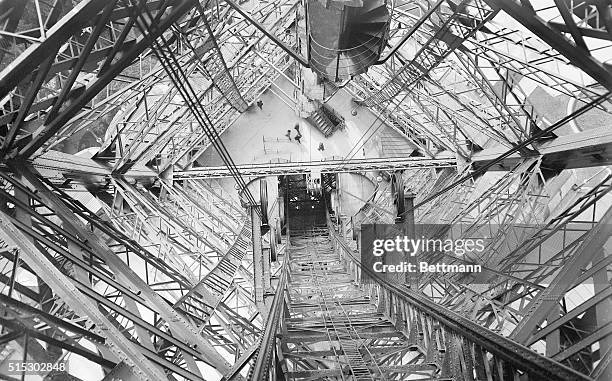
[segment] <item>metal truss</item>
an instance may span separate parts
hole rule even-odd
[[[420,131],[420,141],[438,142],[438,149],[446,149],[459,153],[468,159],[469,153],[496,144],[508,147],[529,137],[541,123],[524,93],[507,78],[507,74],[503,77],[500,73],[508,73],[503,67],[492,72],[498,79],[484,73],[485,67],[466,64],[465,71],[458,66],[475,59],[470,52],[466,53],[467,58],[455,51],[448,64],[441,65],[429,72],[429,79],[420,82],[421,86],[403,96],[395,97],[386,104],[378,103],[374,108],[380,110],[385,115],[387,123],[398,124],[398,117],[405,115],[403,132],[414,142],[419,140],[411,131]],[[382,70],[373,69],[374,73],[364,76],[350,88],[360,98],[372,93],[369,89],[381,87],[374,78],[392,78],[393,72],[389,66]],[[431,155],[431,151],[422,144],[417,144],[423,152]],[[500,82],[504,87],[497,91]],[[483,100],[482,94],[487,95]]]
[[[33,131],[22,129],[23,120],[50,104],[48,92],[39,91],[42,85],[56,89],[48,84],[50,75],[64,69],[57,67],[55,72],[39,63],[43,58],[27,51],[20,56],[24,64],[9,66],[3,73],[3,77],[15,81],[19,76],[15,73],[34,69],[37,65],[41,66],[41,76],[24,96],[18,89],[11,93],[26,100],[11,100],[12,107],[22,113],[17,120],[17,111],[5,117],[7,122],[14,119],[5,147],[12,155],[29,156],[44,144],[49,147],[59,144],[72,134],[105,120],[115,119],[108,128],[110,134],[101,148],[101,157],[107,156],[116,145],[117,155],[123,158],[115,164],[115,171],[124,171],[139,161],[146,164],[155,159],[170,157],[163,166],[176,164],[180,158],[209,144],[202,141],[201,133],[191,131],[193,122],[180,120],[186,115],[186,108],[172,102],[172,92],[161,96],[154,96],[166,80],[161,69],[145,52],[150,36],[131,37],[138,34],[135,15],[147,9],[155,18],[155,11],[159,12],[155,30],[156,34],[173,29],[165,34],[172,46],[165,47],[182,59],[195,81],[211,80],[204,88],[202,99],[214,121],[224,129],[238,116],[234,110],[243,111],[275,79],[275,68],[288,67],[292,62],[264,40],[246,20],[230,23],[236,16],[227,5],[212,7],[192,7],[198,2],[192,1],[157,10],[162,2],[152,1],[145,8],[139,9],[123,5],[123,1],[113,1],[102,14],[101,6],[82,3],[83,9],[68,15],[61,20],[67,24],[63,34],[59,33],[38,51],[61,45],[72,38],[80,37],[92,28],[96,34],[87,40],[98,48],[109,28],[112,33],[104,50],[85,46],[81,51],[73,49],[72,53],[81,64],[73,67],[66,81],[58,81],[66,87],[57,104],[61,104],[68,93],[79,96],[78,101],[64,107],[68,113],[53,109],[46,122],[35,134],[42,139],[35,139],[18,152],[9,147],[18,134],[25,143]],[[262,3],[252,13],[258,15],[264,25],[291,41],[291,35],[283,32],[290,27],[295,7],[294,3],[272,2]],[[109,54],[101,70],[86,75],[80,71],[86,63],[99,60],[101,54]],[[83,93],[72,88],[77,77],[80,82],[94,78],[91,91]],[[113,86],[114,77],[129,66],[129,83],[121,81],[121,87]],[[137,111],[128,111],[121,121],[117,112],[126,106],[126,100],[136,100]],[[87,108],[81,108],[108,84],[113,87]],[[28,111],[30,107],[17,107],[37,98],[45,99],[45,103]],[[155,118],[164,120],[166,116],[169,124],[179,124],[168,131],[162,123],[148,123]],[[223,44],[226,63],[219,53],[218,44]],[[262,55],[270,66],[266,69],[260,65]],[[7,83],[3,88],[9,89],[17,84]],[[119,51],[122,59],[112,61]],[[169,154],[159,155],[164,149],[171,150]],[[91,17],[100,11],[100,20]],[[110,26],[106,29],[103,20],[109,20]],[[182,146],[180,153],[171,151]],[[96,22],[95,28],[86,22]],[[176,12],[163,12],[174,8]],[[59,118],[57,124],[51,120]]]
[[[446,263],[479,263],[484,267],[486,276],[468,280],[458,275],[444,277],[422,276],[419,280],[419,290],[438,304],[451,309],[490,329],[546,353],[550,357],[597,379],[607,379],[610,359],[607,328],[607,281],[606,268],[609,262],[604,246],[610,234],[608,225],[610,180],[609,169],[604,169],[576,184],[578,172],[566,171],[548,182],[537,158],[525,160],[508,173],[488,174],[474,181],[464,183],[428,205],[415,211],[416,220],[421,223],[448,224],[451,230],[438,232],[443,236],[450,234],[454,237],[488,237],[486,255],[479,257],[459,258],[444,253],[430,260],[442,260]],[[433,185],[418,192],[415,202],[463,175],[450,171],[446,173],[408,173],[407,187],[420,189],[415,180]],[[375,204],[378,213],[372,214],[373,206],[361,208],[368,222],[378,221],[392,223],[394,215],[393,195],[381,193]]]
[[[108,209],[107,215],[118,226],[130,233],[130,237],[142,242],[159,246],[159,250],[166,252],[161,257],[176,260],[177,270],[186,272],[192,279],[199,280],[207,273],[209,267],[228,252],[229,248],[235,245],[242,231],[239,227],[246,224],[244,217],[236,218],[236,214],[229,214],[227,208],[220,207],[218,198],[204,204],[204,197],[210,195],[206,189],[192,182],[189,188],[192,193],[186,194],[182,187],[169,188],[165,184],[158,190],[137,189],[120,179],[112,181],[115,191],[114,199]],[[155,197],[155,191],[160,191],[162,199]],[[206,196],[199,196],[203,192]]]
[[[611,46],[609,42],[612,28],[609,11],[610,5],[605,1],[585,2],[581,1],[563,0],[555,1],[554,13],[550,8],[538,9],[529,1],[502,1],[492,0],[487,2],[503,10],[530,30],[566,58],[573,65],[583,71],[601,85],[608,89],[612,89],[612,72],[601,62],[596,58],[598,54],[607,55]]]
[[[403,91],[408,91],[413,87],[433,69],[438,65],[455,49],[462,44],[464,40],[473,34],[496,14],[496,9],[490,7],[482,1],[463,1],[458,4],[451,2],[438,2],[432,5],[433,11],[425,14],[426,20],[418,20],[418,24],[430,23],[436,33],[428,39],[410,61],[405,63],[401,69],[397,70],[394,76],[378,92],[362,101],[364,105],[371,106],[388,101]]]
[[[265,91],[290,68],[298,68],[295,60],[281,48],[265,40],[262,36],[252,33],[247,36],[239,35],[240,49],[233,67],[234,78],[239,78],[238,85],[249,105],[253,105],[260,95]],[[293,2],[281,2],[277,4],[271,4],[257,12],[266,17],[262,18],[267,21],[268,28],[275,32],[283,42],[292,47],[296,47],[296,41],[294,33],[294,18],[297,11],[297,4]],[[180,167],[185,168],[198,159],[203,152],[212,144],[199,136],[195,137],[190,133],[191,139],[188,144],[182,147],[188,147],[191,151],[186,149],[173,153],[169,162]],[[220,134],[226,129],[240,116],[236,112],[227,115],[227,119],[223,120],[218,124]],[[246,34],[250,29],[240,29]]]
[[[381,379],[404,379],[410,375],[433,378],[466,379],[491,379],[494,374],[503,379],[521,377],[556,379],[590,379],[544,356],[530,350],[434,303],[422,295],[405,287],[395,285],[362,270],[354,252],[330,225],[330,231],[317,227],[293,237],[289,260],[275,296],[270,319],[282,325],[270,324],[267,329],[273,333],[276,328],[281,340],[275,346],[272,340],[263,341],[251,379],[273,377],[281,372],[292,379],[308,379],[322,375],[366,380]],[[288,308],[282,309],[283,303],[288,303]]]
[[[322,173],[343,173],[373,171],[391,171],[403,169],[426,168],[441,168],[456,167],[456,159],[424,159],[416,157],[414,158],[356,159],[345,160],[336,159],[312,162],[286,162],[259,164],[252,164],[236,165],[240,172],[245,176],[272,176],[304,174],[314,171]],[[175,181],[191,179],[199,179],[232,177],[227,168],[223,167],[195,167],[186,171],[174,171],[171,176]]]
[[[231,107],[224,92],[219,90],[218,76],[227,72],[234,81],[221,81],[231,84],[249,107],[259,96],[282,73],[294,63],[286,52],[276,45],[272,44],[245,19],[238,15],[226,4],[214,11],[219,14],[211,20],[214,38],[205,39],[201,36],[199,41],[186,41],[186,47],[172,53],[181,57],[182,67],[201,94],[200,101],[219,134],[231,125],[245,107]],[[172,101],[176,88],[164,93],[163,86],[172,86],[164,76],[147,78],[145,83],[136,85],[141,91],[128,88],[122,99],[137,99],[120,113],[124,118],[116,117],[109,129],[113,134],[102,146],[101,153],[115,147],[115,155],[122,158],[115,163],[115,170],[120,172],[137,163],[154,163],[160,173],[172,165],[186,167],[212,144],[201,132],[184,103]],[[292,26],[296,8],[295,2],[273,1],[260,3],[250,13],[289,44],[295,44],[294,37],[289,31]],[[225,62],[221,62],[218,54],[205,53],[216,51],[214,41],[223,45]],[[183,30],[197,29],[198,26],[185,26]],[[195,39],[189,32],[189,40]],[[218,62],[213,65],[211,59]]]
[[[138,60],[148,47],[150,38],[155,38],[168,29],[191,9],[196,1],[182,1],[170,3],[154,0],[142,2],[139,6],[127,5],[122,1],[103,2],[86,0],[80,2],[69,12],[62,8],[69,5],[58,0],[53,7],[48,7],[47,12],[37,9],[39,26],[33,33],[34,37],[30,38],[30,31],[15,30],[11,35],[16,50],[22,52],[0,72],[0,98],[6,101],[4,122],[9,124],[9,130],[3,142],[2,148],[5,154],[27,158],[40,148],[99,93],[119,79],[122,72],[136,63],[130,71],[137,75],[142,75],[142,60]],[[153,36],[135,36],[133,30],[135,18],[132,14],[145,10],[150,11],[158,26]],[[43,126],[39,126],[24,122],[33,112],[42,117],[45,109]],[[97,62],[102,60],[102,64],[97,67]],[[51,21],[43,23],[43,18]]]
[[[372,102],[371,107],[377,110],[387,123],[403,131],[426,157],[432,155],[431,145],[457,152],[466,158],[473,149],[477,150],[494,142],[508,147],[527,138],[548,123],[537,114],[517,81],[524,81],[548,88],[554,92],[566,95],[582,102],[588,102],[601,94],[606,89],[573,65],[560,53],[552,49],[531,32],[515,27],[500,27],[496,17],[477,32],[472,34],[423,80],[409,92],[390,98],[385,102]],[[410,63],[410,53],[400,48],[383,66],[372,68],[368,73],[347,85],[357,99],[367,99],[382,93],[397,73]],[[411,31],[412,45],[420,46],[434,36],[438,29],[427,20],[433,13],[403,13],[403,20],[420,25],[418,29]],[[538,150],[533,145],[522,154],[529,155]],[[597,13],[584,11],[595,20],[599,20]],[[600,108],[606,110],[608,103],[604,103]],[[503,22],[513,23],[505,18]]]
[[[189,379],[204,379],[197,362],[209,364],[221,372],[230,371],[230,365],[224,358],[224,354],[238,355],[253,343],[260,330],[226,304],[237,297],[228,295],[227,271],[230,266],[238,267],[235,249],[231,249],[195,285],[184,269],[175,270],[168,265],[170,252],[152,251],[101,219],[63,191],[48,183],[43,183],[33,174],[27,171],[22,174],[30,185],[5,175],[2,195],[6,205],[3,214],[3,239],[9,249],[3,259],[16,261],[3,279],[13,292],[23,293],[25,308],[42,309],[41,314],[55,314],[57,322],[73,328],[80,335],[87,330],[87,337],[104,338],[93,342],[97,347],[104,342],[109,350],[98,355],[88,349],[86,355],[109,370],[122,360],[144,379],[166,379],[165,372]],[[47,296],[38,296],[39,292],[20,284],[15,288],[15,272],[22,268],[35,274],[46,284]],[[85,350],[73,340],[61,334],[61,325],[57,335],[48,330],[40,334],[60,342],[59,348],[76,347],[74,354]],[[220,334],[219,327],[229,329],[227,334]],[[243,246],[238,237],[233,247]],[[216,309],[220,310],[213,320],[211,316]],[[5,305],[13,309],[9,299]]]
[[[587,103],[605,92],[605,88],[581,71],[579,67],[573,66],[563,55],[556,51],[528,30],[516,28],[516,21],[509,19],[503,19],[504,26],[495,21],[488,23],[486,29],[468,39],[460,50],[464,53],[470,52],[476,57],[481,57],[485,60],[490,62],[493,67],[502,67],[509,72],[510,77],[525,78],[556,93],[563,94]]]
[[[208,331],[219,346],[231,346],[232,352],[237,353],[252,345],[257,338],[259,327],[240,318],[240,312],[228,306],[229,300],[235,300],[241,310],[257,311],[250,303],[250,299],[232,294],[232,280],[238,277],[238,272],[249,249],[250,235],[250,223],[245,220],[244,213],[213,192],[210,187],[191,181],[180,187],[171,188],[162,183],[159,194],[162,199],[156,198],[152,191],[138,190],[122,181],[113,181],[116,193],[112,204],[113,209],[107,213],[115,224],[144,246],[148,246],[158,251],[158,256],[192,280],[191,288],[173,304],[174,308],[189,314],[200,329]],[[130,207],[118,211],[121,204]],[[218,339],[225,336],[230,339]],[[210,323],[212,318],[215,324]]]
[[[423,276],[410,290],[381,281],[366,282],[351,248],[333,231],[319,228],[289,245],[286,265],[266,265],[264,253],[275,251],[282,212],[262,238],[258,220],[214,185],[214,179],[229,176],[227,168],[192,166],[213,143],[203,132],[151,50],[151,41],[163,34],[168,43],[156,49],[176,57],[217,133],[221,134],[279,78],[299,66],[288,48],[301,52],[299,22],[303,10],[298,1],[257,1],[247,14],[277,37],[271,38],[227,3],[191,0],[31,1],[6,0],[0,4],[0,97],[2,126],[0,208],[0,373],[6,374],[5,361],[22,354],[38,361],[56,362],[76,354],[99,367],[107,379],[205,380],[211,367],[224,379],[276,377],[311,378],[404,379],[410,375],[431,379],[610,379],[612,354],[607,241],[610,235],[610,176],[607,168],[589,177],[584,170],[549,168],[539,150],[546,136],[520,152],[512,167],[467,180],[414,211],[416,221],[461,225],[458,238],[484,233],[489,241],[485,255],[468,259],[485,267],[483,278]],[[406,135],[422,157],[238,165],[243,175],[256,177],[301,174],[403,170],[401,184],[414,193],[416,204],[461,179],[477,167],[476,152],[516,147],[550,124],[533,106],[527,89],[533,85],[585,104],[612,89],[608,60],[611,34],[610,6],[604,1],[557,0],[547,8],[535,9],[534,2],[509,0],[441,1],[397,4],[392,15],[389,44],[378,66],[344,84],[345,88],[389,126]],[[382,181],[342,233],[358,236],[360,223],[396,221],[398,186]],[[101,127],[106,130],[94,161],[74,165],[56,152],[73,134]],[[440,253],[439,258],[458,263],[463,260]],[[599,111],[610,112],[609,101],[598,106]],[[143,19],[155,27],[140,30]]]

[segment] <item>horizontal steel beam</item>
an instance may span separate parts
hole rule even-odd
[[[548,140],[537,146],[538,151],[542,157],[542,165],[547,168],[560,169],[582,168],[608,165],[612,164],[612,133],[608,126],[600,128],[593,129],[569,135],[560,136],[554,139]],[[505,147],[491,147],[472,155],[472,161],[477,168],[487,164],[507,150]],[[490,171],[499,170],[505,171],[516,166],[523,158],[517,153],[506,157],[497,164],[489,169]]]
[[[338,159],[319,161],[295,162],[240,164],[236,167],[243,176],[271,176],[304,174],[313,172],[328,173],[344,173],[383,170],[387,171],[407,169],[438,168],[445,168],[454,167],[458,164],[455,158],[428,159],[416,157],[407,157],[405,158],[384,158],[350,159],[346,160]],[[173,172],[173,180],[217,178],[232,177],[227,167],[197,167],[189,170]]]

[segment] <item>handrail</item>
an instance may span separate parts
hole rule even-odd
[[[382,278],[369,269],[360,267],[360,260],[354,256],[353,252],[344,239],[339,237],[328,214],[327,219],[330,237],[339,244],[335,246],[353,262],[356,278],[361,278],[365,275],[375,281],[375,287],[379,287],[381,294],[385,292],[390,296],[385,300],[403,301],[409,304],[411,308],[435,319],[443,328],[472,342],[496,358],[510,363],[512,368],[527,373],[531,379],[550,380],[592,380],[590,377],[551,359],[541,355],[522,345],[510,339],[481,326],[474,322],[412,290],[403,285],[395,285]]]
[[[336,67],[344,69],[344,68],[348,68],[353,67],[357,64],[364,62],[369,62],[370,59],[378,55],[378,53],[368,50],[359,54],[367,53],[368,54],[365,58],[359,57],[361,60],[347,64],[339,65],[341,64],[336,64]],[[322,58],[331,59],[337,59],[339,55],[330,56],[326,56],[322,54],[315,50],[310,51],[312,52],[316,52],[315,56],[317,55]],[[319,60],[318,61],[315,57],[311,57],[311,61],[315,64],[321,66],[326,65]]]
[[[353,46],[349,48],[340,49],[338,48],[331,48],[323,45],[318,42],[312,35],[313,34],[308,35],[309,39],[316,44],[319,48],[330,51],[336,54],[338,53],[349,52],[363,46],[377,38],[382,38],[385,34],[385,30],[383,29],[364,42],[358,45]]]

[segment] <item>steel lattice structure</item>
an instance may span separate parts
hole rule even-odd
[[[348,380],[444,379],[449,380],[609,380],[612,376],[612,311],[610,282],[612,219],[612,137],[607,126],[590,126],[589,121],[611,118],[612,5],[609,0],[388,0],[388,29],[380,60],[365,72],[341,83],[319,84],[325,102],[333,97],[352,97],[353,111],[370,115],[381,125],[399,134],[412,152],[409,157],[359,158],[352,156],[323,161],[235,164],[226,157],[225,167],[202,164],[203,153],[221,149],[219,136],[250,111],[264,92],[273,93],[298,112],[304,112],[309,53],[308,1],[136,0],[0,0],[0,376],[13,380],[26,375],[9,369],[14,362],[56,364],[39,379],[158,380]],[[479,278],[425,275],[406,287],[374,279],[360,269],[357,248],[361,223],[404,224],[407,220],[418,223],[446,223],[463,229],[437,233],[487,237],[486,253],[469,259],[486,269]],[[306,192],[305,180],[291,181],[291,176],[323,172],[321,188],[330,189],[336,198],[352,194],[329,174],[355,173],[374,178],[374,192],[354,214],[338,209],[334,219],[303,226],[304,220],[288,212],[294,196]],[[544,104],[561,99],[568,104],[567,114],[559,116]],[[465,259],[439,253],[439,259],[461,264]],[[186,94],[177,78],[184,78],[192,93]],[[238,188],[228,190],[228,177],[237,180]],[[79,138],[87,134],[92,142],[80,147]],[[361,6],[365,1],[337,1]],[[85,147],[91,155],[74,155]]]

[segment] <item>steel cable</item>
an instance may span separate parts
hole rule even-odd
[[[226,147],[221,140],[219,134],[215,129],[212,122],[201,104],[187,76],[182,69],[175,55],[170,51],[166,52],[156,38],[151,40],[154,53],[164,68],[173,83],[180,93],[183,99],[213,145],[235,180],[241,189],[241,193],[248,199],[248,202],[254,205],[257,203],[242,177]],[[155,21],[148,9],[145,9],[146,14],[152,20],[149,26],[142,18],[138,21],[138,15],[136,24],[145,39],[150,39],[148,34],[155,26]],[[165,37],[161,33],[160,38],[164,46],[169,45]],[[132,9],[132,0],[123,0],[130,9]],[[204,13],[200,16],[204,19]],[[258,215],[262,212],[258,209]]]

